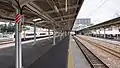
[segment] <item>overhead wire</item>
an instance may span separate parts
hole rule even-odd
[[[90,13],[87,17],[90,17],[91,16],[104,5],[108,0],[102,0],[99,2],[102,2],[97,8]]]

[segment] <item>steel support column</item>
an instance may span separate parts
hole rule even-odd
[[[65,38],[66,36],[66,30],[65,32]]]
[[[99,34],[99,38],[100,36],[100,30],[101,32],[100,28],[98,32]]]
[[[57,44],[56,43],[55,41],[56,37],[55,30],[55,26],[53,26],[53,45]]]
[[[104,28],[104,38],[106,38],[105,32],[106,28]]]
[[[48,33],[49,39],[50,41],[50,29],[48,29]]]
[[[60,33],[60,40],[62,40],[62,30]]]
[[[117,34],[117,40],[119,40],[119,26],[118,25],[116,26],[118,31]]]
[[[36,23],[34,21],[34,46],[36,43]]]
[[[24,41],[26,37],[25,29],[23,27],[24,33]],[[24,26],[25,26],[25,25],[24,24]]]
[[[63,38],[65,38],[65,31],[63,31]]]
[[[21,20],[18,24],[18,22],[15,23],[15,37],[16,35],[15,40],[16,54],[16,68],[22,68],[22,52],[21,39],[21,28],[20,30],[21,24]],[[20,12],[21,10],[17,8],[16,9],[16,13],[19,14],[20,14]]]
[[[97,29],[95,29],[95,34],[96,32],[95,37],[97,37]]]

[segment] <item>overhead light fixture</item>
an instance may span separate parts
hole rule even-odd
[[[58,9],[57,6],[54,6],[54,7],[57,13],[58,12],[60,11]]]
[[[42,20],[41,18],[36,18],[38,19],[33,19],[34,22]]]

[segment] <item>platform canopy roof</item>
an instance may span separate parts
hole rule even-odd
[[[120,27],[120,17],[118,17],[113,19],[112,19],[98,24],[87,27],[83,29],[79,30],[79,32],[84,31],[90,30],[94,30],[102,28],[108,28],[112,26]]]
[[[19,5],[22,9],[22,14],[24,14],[25,20],[25,24],[29,25],[33,25],[34,23],[33,24],[33,19],[39,18],[42,20],[38,22],[37,21],[37,26],[40,27],[44,28],[48,28],[52,29],[53,27],[54,26],[55,26],[57,30],[63,30],[68,31],[72,29],[74,22],[79,11],[83,2],[83,0],[0,0],[0,21],[13,21],[14,23],[16,11],[14,7],[13,6],[13,5],[18,7],[18,4],[16,3],[19,3]]]

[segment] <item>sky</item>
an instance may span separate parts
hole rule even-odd
[[[84,2],[78,14],[77,19],[80,18],[91,18],[91,23],[96,24],[101,23],[108,20],[115,18],[120,16],[120,6],[119,8],[120,4],[120,0],[84,0]]]

